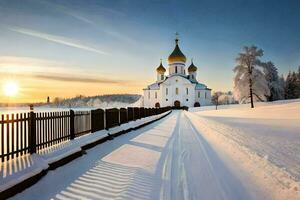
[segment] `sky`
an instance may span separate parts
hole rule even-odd
[[[294,0],[229,0],[223,1],[209,0],[185,1],[163,0],[116,0],[112,1],[100,0],[54,0],[50,1],[42,0],[0,0],[0,87],[10,81],[16,82],[19,87],[19,93],[14,97],[8,97],[0,90],[0,102],[35,102],[46,101],[47,96],[53,97],[70,97],[78,95],[84,95],[88,96],[101,94],[124,93],[142,94],[142,89],[156,80],[156,69],[159,65],[160,59],[163,59],[163,65],[167,68],[167,58],[174,48],[175,32],[179,33],[181,51],[187,56],[189,66],[192,57],[198,69],[198,81],[205,84],[214,91],[232,91],[234,74],[232,70],[236,64],[235,60],[244,45],[255,45],[264,50],[263,61],[272,61],[277,67],[280,74],[287,74],[289,70],[296,70],[300,64],[300,1]]]

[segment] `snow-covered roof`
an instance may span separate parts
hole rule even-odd
[[[197,83],[195,89],[198,90],[208,89],[206,85],[201,83]]]
[[[154,90],[158,90],[159,88],[159,83],[154,83],[150,85],[148,85],[146,89]]]

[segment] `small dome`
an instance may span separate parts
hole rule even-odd
[[[163,67],[162,62],[161,60],[159,67],[157,67],[156,71],[160,73],[165,73],[166,71],[167,70]]]
[[[192,61],[190,66],[188,68],[188,72],[193,72],[197,71],[197,67],[193,64],[193,61]]]
[[[168,62],[170,63],[177,62],[184,62],[184,63],[186,62],[186,58],[184,54],[181,51],[179,47],[178,42],[179,41],[176,37],[175,41],[176,45],[175,48],[168,58]]]

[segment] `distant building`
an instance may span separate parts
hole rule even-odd
[[[179,107],[183,106],[192,107],[197,107],[211,104],[211,90],[205,84],[197,82],[197,72],[198,68],[194,64],[192,59],[190,66],[187,69],[187,75],[186,72],[186,57],[181,51],[178,44],[179,40],[177,37],[175,40],[175,48],[168,58],[168,75],[165,75],[166,71],[161,60],[160,65],[156,68],[157,76],[157,81],[152,84],[147,86],[144,90],[144,107],[155,107],[174,106]]]

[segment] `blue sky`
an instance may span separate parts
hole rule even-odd
[[[89,95],[111,93],[141,93],[143,87],[156,80],[155,69],[159,64],[161,57],[166,67],[166,59],[173,49],[175,32],[179,32],[181,49],[188,59],[194,58],[194,63],[199,69],[198,80],[206,84],[214,90],[231,90],[235,60],[243,45],[256,45],[266,51],[263,60],[272,60],[278,68],[280,73],[286,74],[289,70],[295,70],[300,64],[300,2],[291,0],[285,1],[253,0],[249,1],[237,0],[219,1],[213,0],[207,1],[169,1],[165,0],[141,1],[128,0],[104,1],[86,0],[58,1],[30,0],[0,0],[0,75],[3,79],[17,79],[23,91],[19,101],[38,101],[43,99],[47,96],[73,96],[79,94]]]

